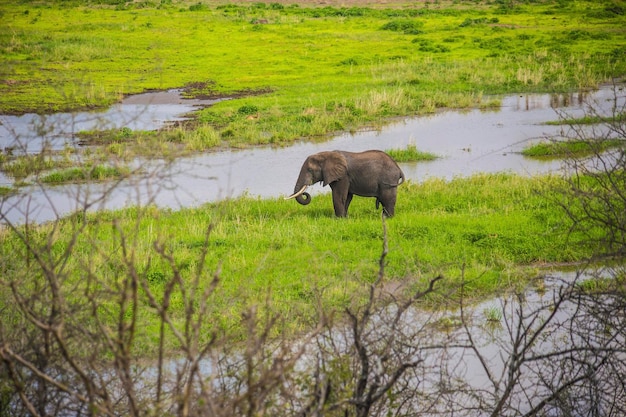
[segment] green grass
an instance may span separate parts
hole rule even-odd
[[[53,154],[31,154],[14,157],[5,157],[0,160],[0,166],[3,172],[12,177],[20,181],[34,174],[49,170],[67,168],[73,166],[76,162],[71,160],[71,155],[68,153]]]
[[[130,169],[122,166],[112,167],[106,161],[111,155],[116,144],[109,144],[108,152],[93,152],[88,158],[76,157],[76,151],[69,147],[61,151],[46,151],[45,153],[16,156],[3,156],[0,160],[0,167],[4,173],[16,180],[15,187],[25,186],[36,182],[48,184],[61,184],[75,182],[103,181],[108,179],[121,178],[130,174]],[[126,149],[117,148],[118,156],[124,156],[128,159],[137,154],[136,150],[139,145],[135,141],[132,147],[136,151],[131,153]],[[151,149],[163,151],[164,147],[155,147],[153,142]],[[165,152],[160,152],[159,157],[163,157]],[[141,155],[148,155],[145,151]],[[97,137],[102,138],[101,133]]]
[[[590,115],[578,118],[566,118],[561,120],[551,121],[544,123],[547,125],[583,125],[623,123],[626,119],[626,113],[621,113],[610,117],[594,115]]]
[[[41,182],[45,184],[63,184],[73,182],[95,182],[122,178],[129,175],[129,170],[124,168],[104,166],[105,165],[96,165],[98,166],[74,168],[56,171],[43,175],[40,179]]]
[[[578,284],[578,287],[582,290],[588,293],[595,294],[619,293],[626,294],[626,278],[623,272],[612,278],[595,277],[586,279]]]
[[[67,287],[78,292],[86,269],[106,286],[119,281],[126,271],[128,259],[132,259],[136,268],[156,293],[162,293],[164,283],[173,273],[171,266],[155,252],[155,242],[160,242],[172,256],[183,279],[189,281],[198,267],[207,227],[212,226],[202,282],[208,282],[214,271],[220,270],[220,286],[212,301],[212,317],[205,318],[217,326],[233,330],[245,306],[259,303],[267,297],[271,308],[288,317],[291,330],[303,329],[318,303],[328,311],[360,301],[368,284],[376,279],[384,229],[372,198],[354,198],[348,219],[334,218],[330,195],[316,197],[308,207],[280,199],[263,200],[244,198],[178,211],[160,210],[153,207],[128,209],[87,216],[71,216],[60,223],[29,227],[29,245],[53,250],[49,260],[62,269]],[[440,273],[446,278],[441,282],[442,299],[434,298],[434,303],[445,303],[450,294],[464,279],[466,295],[481,297],[512,286],[523,285],[538,265],[582,260],[593,252],[576,233],[569,233],[567,220],[546,192],[560,180],[547,177],[531,179],[502,174],[477,176],[450,181],[429,180],[422,184],[407,183],[400,186],[395,218],[387,220],[389,251],[386,267],[387,280],[406,283],[410,291]],[[5,231],[0,244],[1,273],[12,279],[36,279],[41,273],[12,234]],[[59,263],[58,259],[66,248],[72,249],[67,262]],[[174,317],[183,313],[175,298],[171,303]],[[72,231],[79,231],[77,239],[73,240]],[[151,321],[147,310],[145,320]]]
[[[81,131],[76,134],[82,145],[94,147],[99,146],[104,153],[127,159],[134,157],[155,158],[172,158],[203,150],[214,148],[223,144],[219,133],[212,126],[205,124],[196,124],[193,129],[189,130],[179,126],[167,128],[157,131],[133,131],[129,128],[88,131]]]
[[[541,142],[527,148],[522,151],[522,155],[535,158],[553,158],[576,157],[591,155],[599,153],[616,148],[624,148],[626,144],[623,139],[607,139],[603,140],[575,140],[557,141]]]
[[[483,311],[483,314],[487,323],[493,325],[501,323],[503,316],[502,311],[500,307],[496,305],[486,307]]]
[[[437,156],[434,154],[417,150],[416,145],[409,145],[404,149],[392,149],[384,151],[391,156],[395,161],[400,162],[410,162],[427,161],[431,161],[437,159]]]
[[[132,129],[125,127],[126,128],[85,131],[76,132],[76,136],[81,142],[81,144],[89,146],[100,145],[109,145],[113,143],[123,143],[131,140],[136,141],[138,136],[147,135],[154,135],[154,132],[138,131],[133,131]]]

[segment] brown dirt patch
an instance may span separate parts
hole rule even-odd
[[[183,97],[188,98],[202,100],[216,100],[226,98],[236,98],[260,95],[270,93],[274,90],[268,87],[253,89],[244,89],[235,91],[225,92],[217,91],[216,84],[214,81],[207,81],[205,82],[195,82],[187,84],[183,89]]]

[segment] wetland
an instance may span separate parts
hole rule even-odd
[[[82,192],[94,201],[101,201],[97,208],[119,209],[130,203],[153,203],[158,206],[176,209],[243,196],[274,198],[290,194],[301,165],[308,154],[337,149],[358,152],[370,149],[391,150],[412,147],[435,156],[433,161],[400,163],[407,179],[417,182],[430,178],[450,179],[484,173],[511,173],[528,176],[562,172],[563,164],[557,159],[545,160],[526,157],[521,152],[532,145],[560,137],[567,126],[549,123],[561,118],[581,116],[592,109],[600,114],[608,115],[614,106],[623,107],[625,98],[621,85],[606,85],[595,91],[558,94],[519,94],[500,97],[501,107],[486,110],[470,109],[462,111],[442,110],[436,114],[392,121],[377,129],[338,135],[323,141],[301,141],[296,144],[278,147],[254,147],[249,149],[215,151],[162,162],[161,170],[168,169],[167,182],[157,194],[149,191],[158,184],[148,176],[142,186],[133,177],[110,193],[107,186],[82,184],[52,185],[43,190],[32,187],[22,190],[29,198],[18,195],[8,201],[27,200],[29,207],[37,207],[37,215],[25,215],[25,208],[18,204],[12,205],[14,210],[4,214],[8,220],[17,221],[23,216],[37,222],[50,220],[62,213],[69,214],[75,209],[67,195],[78,195]],[[59,150],[80,140],[75,132],[100,129],[158,130],[170,123],[193,117],[191,113],[196,107],[213,105],[214,100],[184,99],[178,91],[147,93],[130,97],[104,113],[72,113],[43,116],[0,117],[4,131],[0,133],[2,147],[24,148],[35,153],[41,143]],[[48,124],[52,127],[43,135],[35,127]],[[314,195],[329,191],[318,185],[312,189]],[[151,172],[159,171],[159,161],[151,164]]]
[[[103,2],[0,1],[0,183],[0,359],[0,413],[28,415],[127,415],[429,415],[427,410],[458,415],[472,410],[482,415],[582,415],[624,413],[624,329],[624,128],[626,56],[625,7],[621,1],[462,1],[288,3],[188,1]],[[313,202],[305,207],[282,199],[292,191],[301,164],[308,154],[331,149],[420,151],[435,159],[399,163],[409,181],[399,187],[395,217],[384,219],[371,198],[354,198],[348,219],[334,219],[328,189],[312,186]],[[565,157],[539,158],[522,155],[531,145],[572,140],[616,140],[590,156],[567,151]]]

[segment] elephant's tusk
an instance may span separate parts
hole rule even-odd
[[[304,185],[299,191],[295,193],[288,197],[283,198],[286,200],[290,199],[295,198],[303,194],[304,192],[308,187],[307,185]]]

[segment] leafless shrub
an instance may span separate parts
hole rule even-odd
[[[280,383],[289,373],[305,349],[307,336],[298,347],[293,342],[275,336],[278,318],[269,313],[259,314],[256,307],[242,312],[243,336],[226,335],[208,319],[220,280],[220,269],[207,270],[212,224],[207,225],[203,244],[191,272],[177,261],[166,237],[156,232],[152,247],[146,249],[138,238],[143,219],[154,214],[153,202],[172,173],[171,160],[160,164],[144,163],[124,177],[96,186],[92,184],[75,184],[53,191],[38,180],[35,172],[32,187],[2,198],[0,205],[1,234],[16,242],[10,251],[0,253],[0,361],[0,409],[3,415],[216,415],[257,415],[267,408],[267,399],[282,388]],[[88,216],[88,212],[105,205],[121,187],[137,197],[131,226],[112,215]],[[57,211],[60,199],[47,196],[62,192],[72,208]],[[153,286],[152,264],[160,264],[159,285]],[[102,241],[100,229],[114,230],[113,238]],[[38,222],[40,210],[50,210],[43,225]],[[23,145],[24,154],[28,145],[16,138],[16,146]],[[40,151],[43,156],[49,150],[45,146]]]
[[[561,205],[572,221],[572,230],[587,233],[589,240],[597,242],[602,245],[602,255],[614,256],[622,258],[626,255],[626,95],[621,85],[613,87],[613,97],[608,99],[610,105],[607,110],[606,103],[587,103],[582,123],[577,121],[570,122],[568,114],[560,114],[568,128],[564,132],[565,139],[585,143],[589,151],[587,155],[579,155],[573,154],[566,157],[565,162],[568,173],[567,179],[569,188],[562,190]],[[614,147],[607,150],[602,144],[610,140],[623,142],[622,147]]]
[[[486,338],[477,336],[478,331],[467,311],[462,306],[463,326],[471,352],[468,362],[474,362],[480,370],[473,376],[482,383],[476,385],[485,401],[481,406],[484,415],[497,416],[503,415],[520,416],[548,415],[569,416],[621,415],[626,394],[620,375],[626,371],[626,332],[623,323],[623,297],[615,294],[608,295],[590,294],[579,288],[580,276],[572,281],[553,280],[553,289],[544,294],[531,292],[501,298],[502,324]]]
[[[274,399],[306,347],[307,335],[297,344],[274,335],[279,317],[257,313],[256,307],[242,312],[245,341],[242,346],[234,337],[222,333],[208,319],[212,301],[219,287],[220,270],[206,270],[211,224],[207,228],[204,245],[192,276],[185,275],[162,239],[155,241],[148,259],[138,259],[139,250],[132,231],[123,230],[115,219],[100,226],[115,228],[115,241],[99,242],[92,223],[87,233],[84,219],[75,216],[73,222],[63,222],[63,234],[52,224],[44,235],[32,236],[24,226],[13,225],[11,231],[20,238],[21,244],[17,249],[27,260],[25,270],[15,271],[5,264],[3,268],[2,321],[0,325],[0,358],[3,364],[3,407],[13,415],[206,415],[260,415],[268,406],[268,398]],[[90,242],[90,253],[80,265],[80,271],[66,271],[68,257],[74,257],[78,240]],[[167,276],[160,276],[162,292],[156,293],[151,283],[150,264],[159,261],[167,265]],[[173,297],[183,307],[174,314],[172,308]],[[156,323],[156,327],[145,329],[146,323]],[[138,210],[138,218],[146,214]]]
[[[569,217],[572,231],[586,233],[588,242],[598,247],[594,260],[608,261],[612,268],[601,268],[602,274],[593,274],[597,265],[581,266],[572,279],[552,281],[552,290],[544,295],[531,291],[501,298],[502,324],[498,331],[492,331],[487,342],[476,337],[475,317],[461,304],[461,317],[472,360],[479,363],[484,384],[479,388],[485,401],[480,407],[486,415],[618,416],[625,412],[626,392],[622,376],[626,371],[626,329],[624,325],[624,308],[626,304],[623,261],[626,250],[626,100],[622,88],[616,85],[608,102],[587,102],[582,117],[560,113],[564,127],[559,141],[566,140],[585,144],[585,154],[571,153],[565,159],[567,187],[556,191],[561,205]],[[608,141],[624,145],[607,148],[604,144]]]

